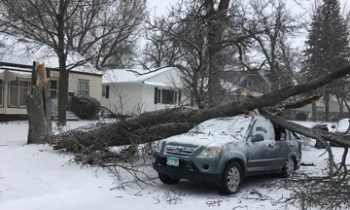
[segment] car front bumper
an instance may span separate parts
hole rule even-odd
[[[193,181],[198,182],[202,182],[219,183],[221,178],[221,174],[205,173],[201,172],[192,161],[180,159],[179,166],[169,166],[166,164],[167,160],[167,158],[162,156],[156,155],[155,156],[155,160],[153,164],[153,167],[158,173],[165,174],[172,178],[184,178]]]

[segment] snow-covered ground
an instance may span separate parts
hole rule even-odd
[[[119,181],[105,170],[96,167],[84,166],[72,162],[72,156],[54,151],[49,145],[26,145],[27,123],[22,121],[20,122],[0,123],[0,210],[63,210],[136,209],[144,210],[151,209],[181,209],[185,210],[214,209],[300,209],[297,204],[293,204],[282,202],[292,193],[283,187],[285,180],[274,176],[264,176],[249,178],[244,182],[239,193],[228,196],[220,195],[214,186],[197,184],[185,181],[175,186],[162,185],[158,179],[154,180],[151,185],[142,188],[134,183],[121,188]],[[317,150],[308,146],[304,146],[302,162],[315,164],[315,166],[302,166],[299,172],[311,174],[322,174],[322,169],[327,166],[326,155],[321,156],[325,150]],[[85,121],[70,122],[68,127],[72,129],[82,125],[89,125],[93,122]],[[151,177],[156,177],[155,172],[150,168],[145,170]],[[343,149],[335,148],[334,153],[338,158],[341,154]],[[130,175],[121,172],[122,179],[129,179]]]

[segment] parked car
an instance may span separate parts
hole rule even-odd
[[[349,126],[350,119],[348,118],[344,118],[346,119],[342,119],[337,122],[336,131],[338,133],[346,133],[344,134],[349,135],[350,131]]]
[[[301,156],[301,144],[297,140],[297,136],[288,130],[274,126],[269,120],[261,116],[243,116],[211,119],[202,123],[187,133],[165,139],[159,142],[158,146],[154,155],[155,159],[153,166],[158,173],[161,181],[166,184],[176,184],[183,178],[194,181],[205,182],[212,182],[218,185],[222,192],[231,194],[237,192],[244,177],[254,175],[266,173],[279,173],[286,177],[291,176],[295,170],[299,168]]]
[[[350,135],[349,122],[349,118],[339,120],[337,123],[322,123],[315,125],[312,129],[316,130],[325,131],[337,134],[341,136],[342,135]],[[318,148],[325,148],[325,145],[320,142],[321,141],[316,140],[315,147]],[[342,146],[342,145],[332,142],[331,141],[330,146]]]
[[[322,131],[333,132],[333,133],[336,132],[337,128],[337,126],[335,124],[331,123],[319,123],[321,124],[317,124],[311,128],[314,130]],[[316,147],[314,148],[325,148],[325,145],[321,142],[318,140],[316,140],[316,142],[314,146]],[[333,144],[332,142],[331,146],[335,146],[334,142]]]

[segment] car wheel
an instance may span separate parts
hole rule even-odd
[[[163,183],[168,184],[175,184],[179,183],[180,179],[172,178],[169,176],[165,174],[160,173],[159,176],[159,178]]]
[[[232,194],[237,192],[242,181],[242,169],[240,165],[236,162],[230,162],[226,168],[222,181],[221,186],[222,184],[221,189],[222,193],[228,194]]]
[[[285,177],[289,177],[293,175],[296,169],[295,164],[295,162],[293,158],[291,157],[289,157],[286,162],[285,165],[282,170],[282,176]]]

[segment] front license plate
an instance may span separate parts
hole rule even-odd
[[[179,158],[175,157],[167,157],[167,165],[169,166],[173,166],[178,167],[179,165]]]

